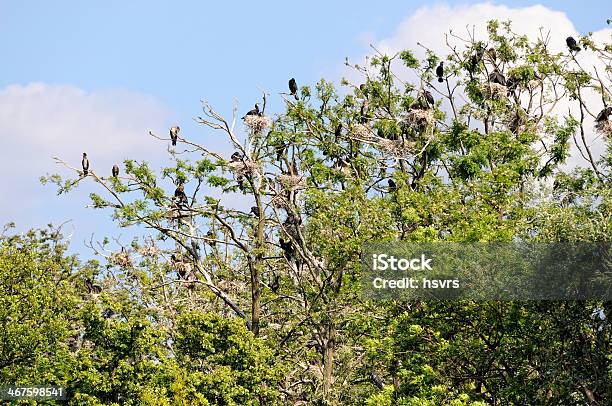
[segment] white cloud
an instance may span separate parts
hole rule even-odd
[[[512,20],[512,30],[518,34],[524,34],[533,40],[541,36],[550,35],[549,49],[553,52],[566,51],[565,38],[571,35],[577,37],[578,33],[572,22],[564,12],[552,10],[541,5],[516,8],[488,3],[454,6],[444,5],[427,6],[420,8],[401,22],[391,37],[371,41],[376,48],[387,55],[392,55],[406,49],[411,49],[418,58],[425,57],[425,47],[443,57],[449,53],[445,35],[450,32],[462,38],[469,39],[470,35],[477,40],[487,40],[486,26],[487,21],[495,19],[501,21]],[[603,141],[593,132],[593,119],[589,116],[586,120],[586,138],[594,156],[598,157],[603,151]],[[590,71],[595,65],[601,74],[603,66],[591,51],[582,51],[577,55],[577,59],[583,67]],[[597,114],[602,107],[601,97],[592,92],[583,95],[588,105],[593,107],[591,113]],[[578,117],[577,102],[570,103],[565,101],[558,104],[552,113],[562,116],[567,114],[569,108]],[[603,29],[592,34],[595,41],[610,41],[612,30]],[[585,160],[581,158],[574,146],[572,156],[568,161],[569,166],[586,165]],[[398,74],[405,80],[414,81],[417,77],[398,65]],[[449,35],[448,41],[463,50],[462,41]],[[358,83],[354,72],[349,72],[348,76]]]
[[[151,140],[148,129],[168,127],[166,121],[170,114],[167,108],[150,96],[121,90],[109,90],[88,92],[73,86],[34,83],[25,85],[10,85],[0,90],[0,137],[2,144],[0,151],[0,170],[3,175],[3,190],[0,194],[0,223],[15,221],[23,227],[40,226],[51,220],[58,221],[79,217],[87,221],[87,212],[83,207],[88,200],[87,193],[94,190],[94,185],[88,186],[66,199],[56,199],[53,187],[40,185],[38,178],[47,173],[68,173],[66,169],[54,163],[51,157],[58,156],[79,167],[82,152],[88,152],[92,168],[102,175],[109,174],[113,163],[121,163],[125,158],[150,159],[163,156],[165,145]]]
[[[428,6],[420,8],[402,22],[392,37],[378,41],[378,48],[390,54],[409,48],[423,54],[422,48],[417,46],[418,42],[438,53],[443,54],[449,53],[444,38],[444,34],[450,31],[463,38],[467,38],[469,33],[474,33],[477,40],[486,38],[486,22],[495,19],[502,21],[511,20],[514,31],[520,34],[526,34],[531,38],[535,38],[540,35],[540,27],[546,33],[550,28],[552,38],[551,45],[552,49],[562,49],[565,45],[565,38],[570,35],[576,36],[577,32],[572,23],[564,13],[551,10],[541,5],[537,5],[521,8],[513,8],[506,6],[487,3],[472,5],[452,6],[444,5]]]

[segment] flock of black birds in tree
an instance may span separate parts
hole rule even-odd
[[[428,90],[422,89],[420,94],[410,107],[412,109],[428,109],[434,106],[435,101],[432,94]],[[516,88],[518,84],[511,78],[506,79],[496,66],[494,70],[488,77],[489,82],[508,87],[509,92]],[[485,56],[485,48],[481,45],[471,56],[468,70],[471,75]],[[296,251],[291,241],[280,238],[279,243],[286,259],[290,261],[294,260],[296,256]],[[179,206],[188,204],[188,199],[182,182],[175,188],[174,197]],[[360,107],[360,123],[366,123],[369,119],[369,105],[366,97]],[[607,121],[612,114],[612,107],[604,107],[596,117],[595,122],[600,123]],[[566,44],[570,52],[579,52],[581,49],[574,38],[570,36],[566,38]],[[180,126],[172,126],[169,131],[172,146],[176,146],[180,130]],[[297,83],[295,78],[291,78],[288,83],[290,94],[299,100]],[[248,111],[242,118],[243,120],[250,116],[262,116],[263,114],[259,107],[258,103],[255,103],[254,108]],[[440,61],[435,71],[438,82],[444,82],[444,62]],[[90,164],[87,153],[83,153],[82,164],[83,176],[88,176]],[[99,293],[101,289],[100,285],[95,285],[91,280],[87,280],[86,285],[91,293]],[[495,62],[497,58],[495,48],[490,48],[486,52],[491,61]],[[238,152],[234,152],[229,159],[233,162],[243,161],[243,156]],[[335,140],[339,139],[343,127],[342,123],[338,123],[334,131]],[[388,191],[393,192],[397,191],[397,185],[393,179],[388,179]],[[279,286],[279,279],[277,274],[269,285],[275,292]],[[257,206],[251,206],[250,213],[257,218],[262,214]],[[115,164],[112,168],[112,176],[117,178],[119,174],[119,167]],[[242,189],[244,185],[244,177],[240,174],[237,178],[238,186]],[[214,232],[210,229],[206,237],[214,241]],[[365,93],[366,88],[363,83],[359,89]],[[290,222],[296,220],[288,218],[289,226],[296,226]],[[179,261],[173,253],[172,261]],[[211,240],[210,245],[214,246],[215,242]]]

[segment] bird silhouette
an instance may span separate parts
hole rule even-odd
[[[298,99],[299,101],[298,92],[298,87],[295,79],[293,78],[292,77],[289,81],[289,88],[291,95],[293,95],[297,101]]]
[[[248,111],[242,118],[243,120],[248,116],[252,115],[259,116],[261,115],[259,108],[259,106],[256,102],[253,109]]]
[[[485,51],[485,47],[481,44],[480,44],[477,49],[476,52],[477,57],[481,60],[484,56]]]
[[[172,126],[169,131],[173,147],[174,146],[178,145],[177,144],[178,135],[180,131],[180,127],[176,126]]]
[[[236,179],[237,183],[238,186],[241,191],[244,191],[245,183],[245,179],[243,175],[238,175]]]
[[[174,254],[172,254],[171,257],[172,264],[176,271],[178,275],[181,279],[186,279],[188,271],[188,267],[186,263],[183,262],[181,257]]]
[[[341,133],[343,126],[341,122],[339,122],[334,131],[334,136],[336,141],[337,143],[337,141],[341,135]]]
[[[279,238],[279,244],[283,252],[284,257],[288,260],[291,261],[295,256],[295,250],[291,241],[289,240],[284,240],[283,238]]]
[[[368,118],[369,104],[367,99],[365,99],[362,104],[360,110],[360,123],[364,124],[365,123],[368,121]]]
[[[174,196],[179,204],[186,204],[188,203],[188,199],[186,194],[185,193],[184,188],[184,184],[180,183],[178,186],[175,190]]]
[[[275,293],[277,292],[280,287],[280,277],[278,274],[274,274],[269,284],[269,286],[272,292]]]
[[[443,82],[444,80],[443,78],[444,74],[444,70],[443,61],[441,61],[437,67],[435,72],[437,77],[438,77],[438,82]]]
[[[581,50],[581,48],[577,45],[577,41],[572,37],[570,36],[566,38],[566,44],[569,49],[573,52],[577,52]]]
[[[233,162],[238,162],[242,160],[242,156],[239,152],[235,152],[231,155],[230,160]]]
[[[119,169],[118,165],[114,164],[112,168],[112,176],[116,178],[118,177],[119,173]]]
[[[392,179],[388,179],[388,188],[390,192],[394,192],[397,191],[397,186],[394,180]]]
[[[508,89],[508,93],[506,94],[509,96],[513,95],[517,89],[519,84],[519,79],[515,76],[512,76],[512,75],[508,77],[506,81],[506,85]]]
[[[428,104],[432,106],[434,105],[434,99],[432,93],[427,90],[425,90],[424,89],[423,94]]]
[[[258,207],[256,206],[252,206],[250,209],[250,213],[254,215],[255,217],[259,217],[260,215],[260,211]]]
[[[276,157],[277,161],[281,161],[284,155],[286,154],[287,150],[287,146],[285,143],[281,142],[279,145],[275,146]]]
[[[504,75],[496,69],[489,75],[489,81],[492,83],[496,83],[501,85],[506,86],[506,79]]]
[[[87,153],[84,152],[83,154],[82,163],[83,174],[84,176],[88,176],[89,166],[89,159],[88,161]]]
[[[214,230],[209,230],[206,234],[206,238],[210,239],[207,241],[210,246],[213,247],[216,245],[216,240],[215,242],[216,237],[214,232],[212,231]]]
[[[102,290],[102,288],[100,285],[96,284],[93,283],[91,279],[87,278],[85,281],[86,286],[89,294],[100,294]]]
[[[490,48],[487,52],[492,62],[495,62],[497,58],[497,56],[495,48]]]
[[[600,111],[597,116],[595,120],[598,123],[600,123],[608,120],[609,116],[612,115],[612,107],[606,107]]]

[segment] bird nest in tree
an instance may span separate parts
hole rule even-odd
[[[180,257],[179,259],[173,261],[173,266],[177,272],[181,277],[185,278],[189,277],[192,272],[192,265],[188,262],[183,261]]]
[[[501,98],[502,97],[506,97],[507,93],[507,87],[498,83],[494,83],[490,82],[491,83],[485,83],[481,86],[486,98],[493,99]]]
[[[301,176],[290,175],[286,174],[282,174],[278,176],[279,183],[285,188],[290,189],[304,189],[306,186],[306,179]]]
[[[530,89],[534,89],[535,88],[540,87],[540,86],[542,82],[541,81],[536,79],[532,79],[531,81],[530,79],[527,85]]]
[[[358,124],[354,126],[352,130],[352,134],[357,138],[362,139],[367,139],[365,140],[372,138],[372,134],[370,128],[367,126],[363,124]]]
[[[229,162],[228,165],[229,168],[238,175],[244,175],[244,174],[257,172],[259,169],[258,165],[254,162],[248,160],[244,161],[237,161]]]
[[[433,110],[429,109],[424,110],[422,109],[410,109],[404,119],[405,123],[410,125],[425,126],[429,125],[433,122],[434,118]]]
[[[249,115],[244,118],[244,122],[247,127],[251,129],[255,133],[259,133],[270,125],[270,121],[269,117],[265,116],[253,115]]]
[[[218,282],[217,286],[224,292],[231,295],[235,295],[246,292],[247,286],[244,282],[223,280]]]
[[[404,157],[409,154],[415,151],[416,144],[415,142],[398,140],[391,140],[383,139],[378,142],[379,149],[385,153],[397,157]]]
[[[612,137],[612,122],[608,120],[602,120],[604,121],[598,122],[595,126],[595,128],[597,132],[608,137]]]
[[[109,262],[114,265],[126,268],[132,266],[132,262],[130,254],[126,251],[119,251],[121,252],[116,252],[111,254],[109,258]]]
[[[158,248],[153,245],[148,245],[140,248],[138,251],[139,254],[144,257],[155,257],[159,255],[160,251]]]
[[[289,206],[288,202],[284,196],[283,194],[277,194],[272,198],[271,203],[273,207],[283,209],[287,209]]]

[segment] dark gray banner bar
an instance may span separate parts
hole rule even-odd
[[[612,300],[612,268],[610,243],[557,243],[553,244],[535,243],[388,243],[365,245],[362,252],[362,279],[363,294],[370,299],[397,299],[401,300],[424,299],[522,300],[574,300],[597,299]]]

